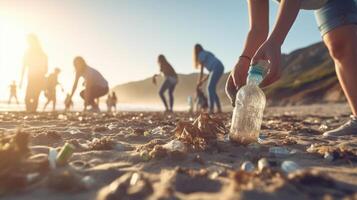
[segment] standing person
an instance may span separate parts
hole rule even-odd
[[[60,72],[60,70],[59,68],[55,68],[53,73],[52,73],[46,78],[46,82],[45,95],[47,99],[47,101],[44,106],[43,110],[45,110],[48,104],[52,101],[53,105],[52,111],[55,111],[56,109],[56,89],[57,85],[60,85],[62,90],[63,91],[64,91],[62,87],[58,81],[58,76]]]
[[[77,88],[79,79],[83,77],[85,82],[84,83],[85,88],[84,90],[80,92],[80,96],[83,98],[84,102],[84,110],[86,111],[87,110],[87,106],[91,106],[91,111],[95,112],[99,112],[100,110],[98,104],[99,103],[95,100],[105,95],[108,93],[109,89],[107,80],[96,70],[88,65],[82,57],[76,57],[74,60],[75,75],[75,79],[73,84],[72,91],[70,95],[71,100]]]
[[[114,107],[114,110],[116,113],[117,109],[117,101],[118,101],[116,93],[113,91],[111,96],[112,102],[112,107]]]
[[[107,103],[107,112],[111,112],[112,104],[112,97],[110,93],[107,95],[106,105]]]
[[[41,92],[44,88],[45,82],[45,74],[47,73],[48,65],[48,61],[47,56],[44,52],[40,43],[36,35],[32,34],[27,36],[28,48],[25,53],[23,61],[23,65],[20,82],[20,87],[22,86],[24,74],[27,68],[28,70],[28,80],[25,98],[26,111],[31,112],[36,112],[38,106],[38,102],[39,96]]]
[[[209,111],[210,113],[214,113],[214,107],[216,104],[217,110],[218,112],[222,112],[220,101],[220,100],[216,92],[216,88],[219,81],[224,71],[224,67],[220,60],[215,57],[212,53],[204,49],[200,44],[196,44],[194,47],[194,65],[196,69],[200,68],[200,73],[198,81],[197,87],[201,87],[204,82],[208,79],[208,86],[207,84]],[[204,74],[204,68],[205,68],[209,71],[209,75],[203,78]]]
[[[227,81],[226,87],[226,91],[233,101],[236,93],[236,89],[241,87],[245,82],[249,65],[257,63],[260,60],[268,60],[270,64],[269,72],[263,81],[261,85],[266,86],[274,82],[279,79],[281,72],[281,47],[288,33],[296,18],[300,8],[311,9],[316,9],[315,14],[322,38],[327,47],[334,62],[338,78],[352,111],[353,115],[347,123],[334,130],[323,133],[327,137],[333,137],[345,135],[357,135],[357,81],[356,77],[357,71],[357,0],[280,0],[278,16],[274,27],[269,37],[269,23],[268,19],[269,13],[269,0],[248,0],[249,13],[250,17],[250,30],[247,36],[244,48],[239,60]]]
[[[10,90],[10,94],[8,104],[10,104],[13,97],[14,98],[15,98],[17,104],[19,104],[17,96],[17,88],[16,81],[12,81],[12,84],[9,86]]]
[[[165,107],[165,111],[168,112],[173,112],[174,98],[173,93],[177,84],[178,80],[178,78],[177,74],[170,63],[167,60],[164,55],[159,55],[158,58],[158,63],[160,68],[160,72],[164,75],[165,79],[159,91],[159,95]],[[169,104],[167,104],[166,98],[164,94],[167,90],[168,91],[169,99]],[[156,73],[153,77],[153,83],[156,84],[156,78],[158,75]]]

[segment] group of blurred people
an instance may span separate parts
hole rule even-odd
[[[27,73],[27,84],[25,96],[25,103],[26,111],[31,112],[36,112],[38,107],[39,99],[42,90],[47,100],[43,108],[44,111],[48,105],[52,102],[52,110],[55,111],[57,102],[56,91],[57,86],[61,87],[62,92],[64,92],[62,85],[58,82],[58,77],[61,71],[59,68],[55,68],[53,72],[48,75],[48,58],[43,50],[40,42],[36,35],[30,34],[27,38],[28,47],[24,55],[23,64],[20,82],[20,88],[22,86],[25,74]],[[73,107],[73,103],[72,98],[78,86],[79,79],[83,77],[84,81],[83,85],[84,89],[80,92],[80,96],[84,101],[84,110],[90,107],[89,111],[99,111],[99,98],[108,94],[109,90],[108,82],[102,75],[102,74],[95,69],[89,66],[82,57],[79,56],[74,58],[73,64],[75,71],[75,78],[71,92],[67,95],[64,103],[65,105],[65,110],[68,111]],[[14,80],[10,86],[10,95],[8,103],[10,104],[14,97],[18,104],[17,90],[17,86]],[[110,102],[110,111],[112,107],[116,110],[117,97],[113,91],[112,94],[107,96],[109,100],[106,103]]]

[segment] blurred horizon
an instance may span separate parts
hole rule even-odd
[[[185,74],[197,72],[192,66],[192,49],[194,44],[198,42],[222,60],[226,72],[231,70],[240,54],[248,28],[247,1],[240,1],[228,0],[224,2],[199,0],[193,1],[188,0],[172,1],[154,0],[142,1],[138,0],[76,1],[65,0],[59,1],[34,0],[30,1],[20,0],[1,0],[0,5],[0,100],[7,100],[9,93],[9,86],[12,80],[19,81],[22,64],[22,57],[26,48],[25,38],[28,33],[33,33],[37,34],[49,59],[49,74],[56,66],[62,69],[59,79],[66,91],[70,91],[74,77],[72,61],[75,56],[81,55],[86,59],[89,65],[100,71],[113,87],[119,84],[143,79],[149,77],[158,72],[156,60],[158,54],[165,54],[178,73]],[[282,52],[287,53],[299,48],[315,43],[321,40],[312,11],[301,11],[296,22],[288,36],[282,48]],[[273,26],[278,4],[270,2],[270,25]],[[23,101],[25,84],[19,94],[19,100]],[[61,102],[64,96],[58,88],[59,102]]]

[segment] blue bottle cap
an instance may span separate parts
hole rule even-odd
[[[264,76],[266,72],[265,68],[259,65],[254,65],[250,66],[248,73],[249,74],[254,74],[262,76]]]

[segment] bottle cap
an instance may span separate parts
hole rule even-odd
[[[269,64],[269,62],[262,60],[258,62],[253,65],[251,65],[249,69],[248,74],[257,74],[263,76],[265,76],[267,72],[268,69],[267,68]]]

